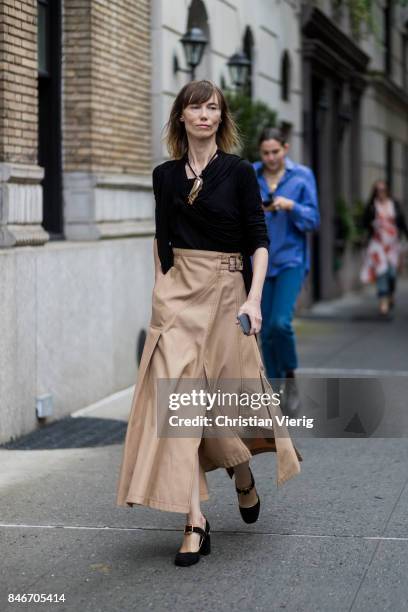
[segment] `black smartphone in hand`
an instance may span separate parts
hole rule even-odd
[[[270,192],[267,197],[267,199],[262,201],[262,206],[265,208],[269,207],[274,201],[274,197],[272,193]]]
[[[267,208],[273,204],[275,199],[274,195],[271,193],[268,194],[268,198],[267,200],[263,200],[262,203],[263,208]],[[275,217],[278,211],[274,209],[269,211],[270,212],[274,215]]]
[[[245,335],[249,335],[249,334],[251,327],[251,323],[250,318],[246,313],[240,314],[242,315],[237,316],[237,318],[240,324],[242,330]]]

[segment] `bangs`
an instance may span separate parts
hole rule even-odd
[[[211,98],[215,92],[219,104],[221,108],[222,104],[222,101],[216,89],[212,83],[204,80],[204,81],[193,82],[187,86],[183,99],[183,109],[190,104],[201,104],[205,102]]]

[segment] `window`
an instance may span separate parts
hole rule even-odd
[[[403,32],[401,36],[401,67],[402,73],[401,84],[404,91],[408,92],[408,36],[407,32]]]
[[[390,78],[392,77],[392,13],[392,0],[387,0],[386,4],[383,10],[383,27],[384,35],[383,39],[384,51],[384,70],[387,76]]]
[[[250,27],[247,27],[244,34],[243,43],[243,50],[246,56],[250,63],[247,82],[244,90],[245,94],[252,98],[253,96],[253,59],[254,54],[253,52],[254,44],[254,40],[252,32]]]
[[[291,74],[291,66],[290,57],[288,51],[284,51],[281,62],[281,99],[285,101],[290,101]]]
[[[211,79],[211,70],[210,51],[211,45],[210,30],[207,11],[204,2],[201,0],[192,0],[188,11],[187,30],[193,27],[198,27],[203,31],[208,41],[209,41],[204,50],[204,53],[201,61],[196,70],[196,79]]]
[[[47,0],[40,0],[38,3],[38,71],[46,76],[49,72],[49,38],[50,34],[49,29],[49,6]]]
[[[60,0],[38,0],[37,6],[38,10],[38,153],[38,164],[44,168],[44,178],[42,182],[43,192],[43,227],[50,235],[50,239],[63,238],[62,191],[61,127],[60,95],[61,83],[61,35]]]

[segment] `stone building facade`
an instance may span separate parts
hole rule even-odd
[[[140,233],[140,220],[151,218],[150,175],[151,168],[150,57],[150,3],[137,1],[96,2],[90,0],[80,3],[66,2],[63,15],[64,33],[65,75],[64,118],[63,122],[65,233],[68,239],[81,239],[132,235]]]
[[[47,240],[47,235],[41,226],[42,218],[42,203],[40,182],[44,173],[37,163],[37,108],[38,104],[37,87],[37,7],[35,2],[18,2],[19,8],[15,8],[15,2],[6,0],[0,4],[1,49],[0,94],[0,143],[1,179],[0,246],[11,246],[15,244],[42,243]]]
[[[297,158],[302,155],[301,42],[299,23],[301,7],[299,0],[258,0],[251,2],[244,0],[179,0],[175,3],[168,0],[156,0],[152,5],[152,55],[154,69],[152,76],[153,100],[153,154],[155,163],[167,156],[161,140],[163,127],[168,117],[170,107],[175,94],[190,77],[174,70],[174,58],[178,63],[179,67],[185,69],[185,60],[180,39],[189,27],[196,26],[201,28],[209,41],[205,49],[203,58],[196,72],[196,78],[208,78],[224,88],[233,88],[228,71],[227,62],[236,51],[244,51],[251,62],[251,94],[254,99],[262,100],[279,113],[278,121],[290,130],[293,156]],[[287,88],[283,92],[282,81],[283,70],[287,75]]]
[[[260,0],[251,3],[241,0],[181,0],[176,3],[158,0],[152,4],[153,74],[153,162],[158,163],[167,155],[160,139],[173,97],[188,77],[174,70],[175,57],[179,66],[186,66],[179,38],[193,25],[201,27],[209,41],[197,73],[198,78],[209,78],[230,88],[226,63],[234,52],[244,50],[251,61],[251,96],[266,103],[277,112],[279,123],[290,131],[291,157],[313,167],[318,181],[322,228],[310,240],[312,267],[300,302],[305,305],[317,299],[333,298],[358,285],[362,253],[339,237],[338,207],[346,207],[350,214],[368,195],[374,178],[385,176],[391,184],[397,198],[408,203],[407,184],[408,169],[407,138],[407,9],[390,0],[378,0],[374,5],[374,34],[362,23],[356,32],[346,3],[327,0]]]
[[[408,214],[408,117],[407,61],[408,10],[400,2],[389,0],[376,0],[373,4],[373,32],[364,21],[358,25],[353,22],[345,2],[333,2],[322,0],[303,4],[301,17],[303,73],[304,160],[313,167],[318,179],[322,219],[320,231],[313,239],[312,295],[314,299],[330,298],[358,285],[362,253],[348,245],[338,253],[338,240],[337,206],[341,205],[352,214],[359,203],[367,200],[374,181],[381,178],[387,180],[395,197],[399,199]]]
[[[152,237],[154,229],[153,200],[151,190],[151,103],[150,0],[2,0],[0,7],[0,421],[0,442],[38,427],[37,409],[54,408],[47,421],[67,414],[134,383],[140,337],[150,313],[148,299],[153,284]]]

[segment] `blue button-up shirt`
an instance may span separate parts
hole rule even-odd
[[[285,156],[285,171],[274,193],[274,197],[281,196],[294,201],[294,206],[292,210],[265,211],[265,219],[270,240],[267,277],[274,277],[284,269],[304,264],[305,277],[308,273],[310,268],[309,253],[306,236],[306,232],[316,230],[320,224],[316,182],[312,170],[305,166],[295,163]],[[268,200],[270,192],[268,184],[263,174],[263,163],[259,161],[253,164],[257,177],[261,193],[262,200]]]

